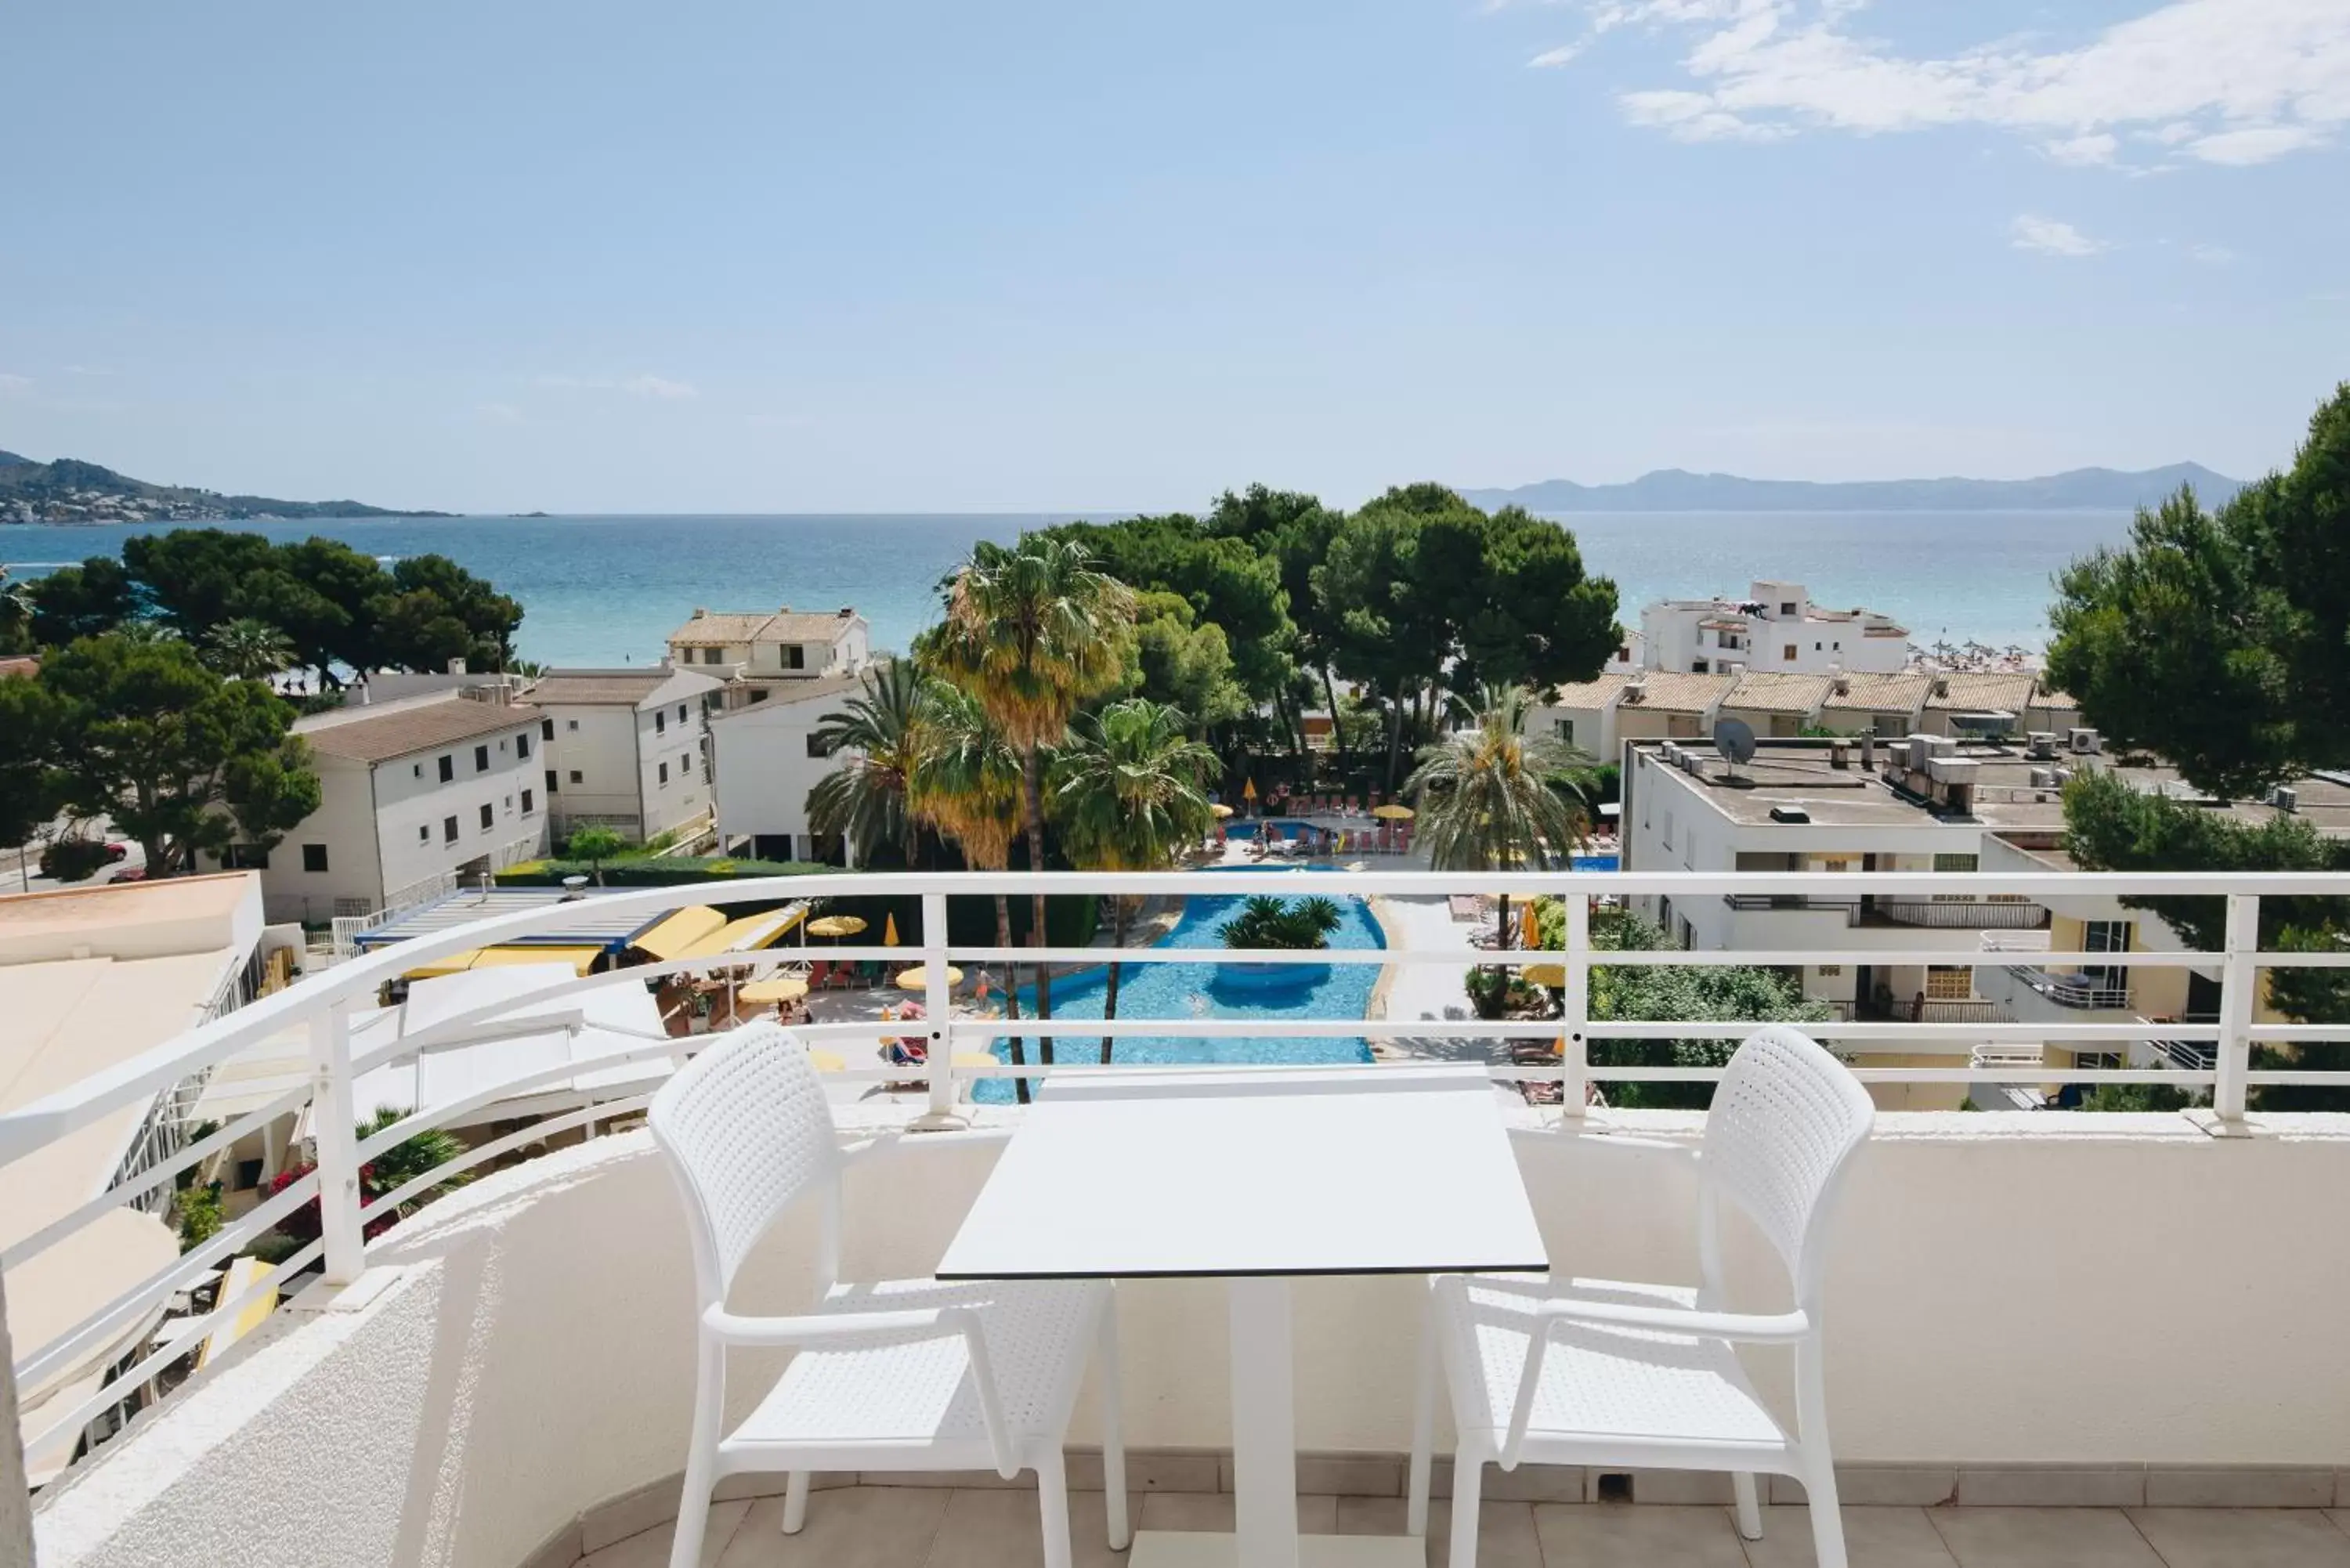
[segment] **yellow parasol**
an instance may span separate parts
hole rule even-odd
[[[1539,921],[1534,906],[1530,900],[1521,905],[1520,935],[1520,945],[1524,948],[1534,949],[1541,946]]]
[[[918,965],[900,971],[896,977],[894,983],[900,989],[911,992],[926,991],[929,981],[927,966]],[[946,983],[950,989],[961,984],[964,977],[963,972],[959,967],[949,965],[944,971]]]
[[[811,1064],[817,1072],[839,1072],[845,1069],[846,1064],[842,1057],[831,1051],[811,1050],[806,1054]]]
[[[1371,814],[1375,817],[1393,821],[1412,820],[1416,815],[1412,809],[1399,804],[1390,803],[1373,807]]]
[[[1259,797],[1253,777],[1245,781],[1243,794],[1245,800],[1253,802]]]
[[[1218,819],[1229,818],[1234,815],[1233,810],[1231,806],[1221,803],[1217,803],[1211,805],[1211,815]]]
[[[807,996],[808,987],[805,981],[795,977],[783,976],[751,983],[741,988],[737,994],[740,1001],[756,1005],[795,1002]]]
[[[1527,965],[1521,972],[1527,984],[1552,989],[1563,988],[1566,982],[1564,964],[1554,962]]]
[[[833,915],[820,918],[809,923],[806,928],[807,932],[820,937],[837,940],[859,934],[867,929],[868,922],[861,918],[849,915]]]
[[[886,917],[883,942],[885,946],[892,947],[900,945],[900,940],[892,912]]]

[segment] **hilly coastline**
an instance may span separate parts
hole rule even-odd
[[[1627,483],[1587,485],[1559,478],[1512,488],[1463,489],[1461,495],[1482,509],[1514,504],[1537,513],[1679,511],[1762,512],[2069,510],[2127,510],[2156,504],[2188,484],[2205,505],[2217,505],[2242,488],[2244,483],[2189,462],[2137,472],[2090,467],[2034,479],[1995,481],[1955,478],[1838,483],[1764,480],[1673,470],[1653,472]]]
[[[348,500],[299,502],[247,494],[227,494],[198,488],[160,484],[134,479],[98,464],[68,458],[45,462],[0,450],[0,524],[94,524],[162,521],[187,522],[340,517],[427,517],[453,515],[446,513],[380,507]]]

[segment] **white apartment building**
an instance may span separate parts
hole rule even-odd
[[[753,857],[774,860],[795,859],[849,865],[847,848],[837,836],[817,836],[810,829],[806,804],[809,790],[837,764],[817,738],[818,722],[864,687],[863,672],[841,672],[770,691],[765,701],[722,711],[711,719],[709,740],[718,801],[720,842],[726,846],[748,840]]]
[[[1526,718],[1527,733],[1551,737],[1603,759],[1613,758],[1625,741],[1652,738],[1695,738],[1710,732],[1716,714],[1739,680],[1735,675],[1694,674],[1648,670],[1628,672],[1607,671],[1591,680],[1558,688],[1530,708]]]
[[[1908,658],[1909,631],[1884,614],[1861,608],[1836,610],[1815,605],[1801,584],[1756,580],[1745,597],[1659,601],[1642,610],[1643,658],[1651,670],[1697,673],[1752,671],[1817,674],[1837,671],[1892,671],[1903,669]]]
[[[827,613],[798,612],[786,606],[776,612],[713,612],[701,607],[667,639],[670,663],[712,675],[725,682],[724,706],[732,710],[764,701],[795,683],[858,671],[872,660],[869,624],[850,606]]]
[[[1911,743],[1763,740],[1753,761],[1732,770],[1710,742],[1627,742],[1623,753],[1622,857],[1626,870],[1917,872],[1970,873],[1980,868],[1986,836],[2002,829],[2058,830],[2063,812],[2053,764],[2025,759],[2020,748],[1966,747],[1941,736],[1914,742],[1929,753],[1923,767],[1909,766]],[[1663,897],[1635,899],[1635,909],[1684,947],[1709,950],[1883,950],[1890,953],[1949,949],[1948,963],[1814,964],[1802,969],[1803,992],[1845,1016],[1949,1023],[2010,1022],[2013,1015],[1973,984],[1986,935],[2044,935],[2049,912],[2028,900],[1978,898],[1954,877],[1952,892],[1929,898],[1731,895],[1679,902]],[[1879,1104],[1903,1109],[1954,1108],[1961,1096],[1953,1086],[1876,1085]],[[1875,1053],[1861,1045],[1875,1065],[1934,1065],[1935,1059]]]
[[[294,730],[308,746],[321,784],[322,805],[268,852],[232,846],[227,861],[259,871],[267,917],[312,924],[404,906],[546,851],[546,837],[538,711],[515,701],[511,686],[494,682],[452,692],[343,709],[298,720]]]
[[[544,757],[544,791],[553,842],[558,843],[577,826],[605,825],[638,843],[708,820],[715,808],[705,741],[709,711],[718,706],[723,683],[713,675],[668,667],[642,669],[550,670],[531,689],[530,699],[538,711]]]

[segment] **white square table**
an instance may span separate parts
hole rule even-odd
[[[1029,1110],[935,1272],[941,1280],[1220,1277],[1228,1280],[1236,1535],[1143,1532],[1136,1537],[1129,1568],[1328,1568],[1337,1563],[1422,1568],[1424,1543],[1418,1538],[1300,1535],[1297,1528],[1289,1280],[1290,1276],[1547,1271],[1548,1262],[1488,1075],[1481,1066],[1394,1066],[1367,1070],[1256,1068],[1222,1072],[1138,1069],[1051,1079]]]

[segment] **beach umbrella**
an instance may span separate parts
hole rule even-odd
[[[738,992],[739,1000],[757,1005],[785,1003],[801,1000],[808,994],[808,987],[806,981],[794,977],[784,976],[754,982],[742,987]]]
[[[831,1051],[809,1050],[806,1054],[811,1064],[817,1072],[839,1072],[845,1069],[846,1064],[842,1057]]]
[[[928,966],[917,965],[900,971],[896,977],[894,983],[900,989],[919,992],[926,990],[929,982]],[[951,989],[962,983],[964,978],[963,972],[959,967],[949,965],[944,971],[946,984]]]
[[[867,929],[868,922],[861,918],[848,915],[836,915],[823,917],[808,924],[806,929],[815,935],[836,940],[859,934]]]
[[[1566,982],[1565,968],[1562,963],[1549,962],[1526,966],[1521,972],[1527,984],[1552,989],[1563,989]]]
[[[1520,935],[1520,946],[1528,949],[1537,949],[1541,946],[1539,921],[1534,904],[1530,900],[1521,905]]]
[[[883,942],[885,946],[893,947],[900,945],[900,940],[894,919],[894,911],[886,916]]]
[[[1233,815],[1233,809],[1229,805],[1219,803],[1211,805],[1211,810],[1212,815],[1220,819],[1228,818]]]
[[[1414,810],[1399,804],[1389,803],[1373,807],[1371,815],[1391,821],[1409,821],[1415,816]]]
[[[1245,800],[1253,802],[1258,798],[1258,793],[1253,777],[1245,781],[1243,794]]]

